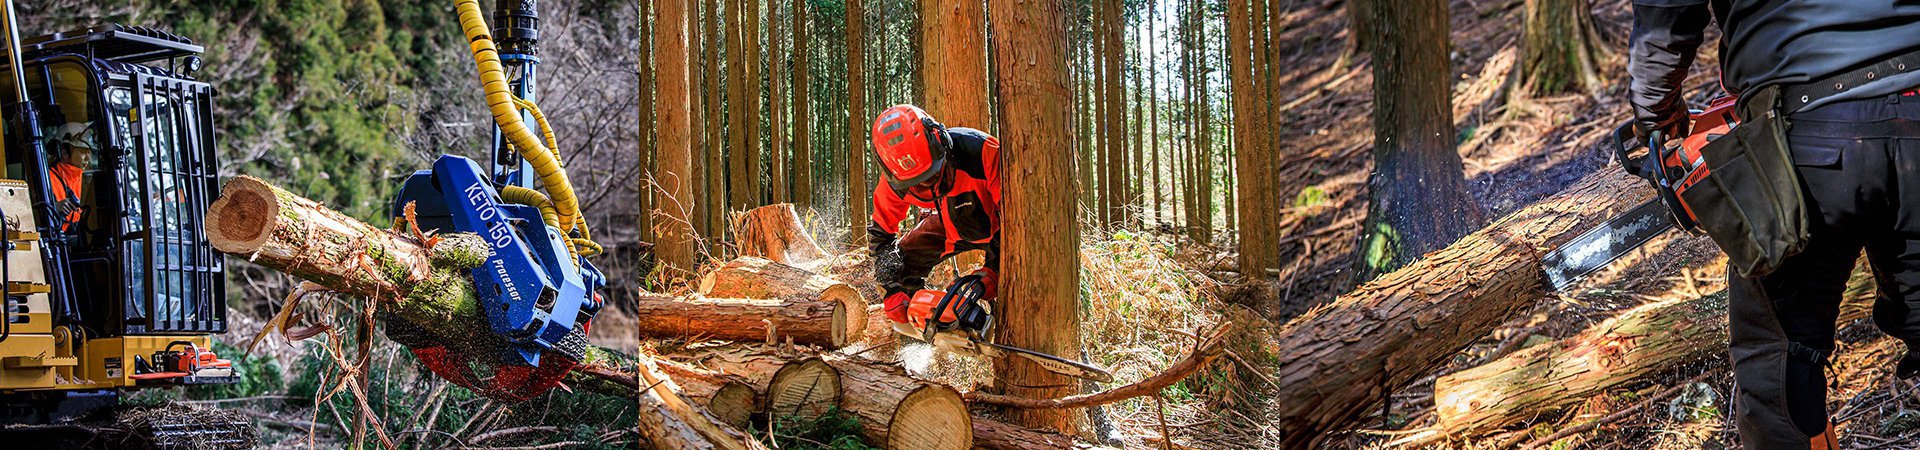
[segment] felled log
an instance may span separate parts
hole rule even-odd
[[[659,369],[680,386],[682,396],[703,407],[722,422],[735,427],[743,428],[749,425],[752,417],[758,410],[758,393],[744,380],[739,377],[722,372],[703,369],[669,361],[658,361]]]
[[[1382,276],[1295,319],[1280,329],[1276,345],[1274,423],[1282,431],[1281,446],[1304,449],[1321,437],[1352,427],[1391,392],[1440,367],[1450,356],[1487,333],[1518,310],[1547,295],[1546,279],[1540,265],[1540,255],[1591,227],[1651,197],[1645,183],[1609,166],[1592,173],[1562,192],[1509,215],[1476,232],[1397,271]]]
[[[741,379],[751,390],[762,393],[757,400],[755,411],[763,411],[774,418],[787,418],[805,420],[819,417],[840,402],[841,380],[837,372],[818,359],[805,354],[793,355],[780,355],[776,348],[763,345],[739,343],[699,352],[689,359],[689,364]]]
[[[1595,395],[1688,363],[1724,355],[1727,341],[1726,292],[1720,291],[1708,296],[1642,305],[1600,323],[1570,338],[1526,348],[1479,366],[1440,377],[1433,388],[1438,425],[1451,436],[1467,436],[1510,426],[1541,415],[1553,414]]]
[[[683,337],[758,342],[768,340],[770,330],[775,340],[783,342],[790,337],[795,343],[832,348],[842,347],[864,327],[864,306],[851,305],[847,300],[818,301],[795,298],[776,299],[718,298],[642,293],[635,300],[637,333],[642,337],[662,338]],[[849,317],[861,318],[859,322],[849,321]]]
[[[887,449],[968,449],[974,446],[972,419],[959,393],[949,386],[913,378],[896,365],[876,363],[855,358],[830,354],[821,357],[842,379],[841,409],[858,416],[864,435],[871,444]]]
[[[971,418],[975,448],[982,448],[992,450],[1019,450],[1040,449],[1085,450],[1108,449],[1107,447],[1079,440],[1071,436],[1049,431],[1038,430],[1017,426],[993,419],[975,416]]]
[[[1628,310],[1565,339],[1526,348],[1484,364],[1436,379],[1434,390],[1437,424],[1448,436],[1460,438],[1472,437],[1556,413],[1592,397],[1692,364],[1725,357],[1728,330],[1727,293],[1723,290],[1698,297],[1643,305]],[[1876,294],[1873,280],[1863,259],[1845,289],[1837,323],[1844,325],[1868,316]]]
[[[711,298],[772,299],[798,303],[822,302],[835,304],[832,317],[826,321],[814,321],[809,327],[829,325],[829,348],[839,348],[849,342],[860,338],[867,325],[867,300],[855,289],[849,285],[812,271],[753,256],[742,256],[703,276],[698,285],[700,294]]]
[[[479,239],[451,237],[429,249],[412,237],[380,229],[252,177],[239,176],[224,185],[222,196],[209,207],[204,228],[214,248],[345,294],[374,298],[392,315],[420,327],[444,343],[470,342],[472,333],[487,329],[476,305],[470,279],[459,271],[477,266],[488,250]],[[608,395],[638,399],[641,431],[651,442],[669,448],[759,449],[764,447],[681,398],[677,386],[660,373],[651,358],[620,357],[602,349],[590,348],[584,361],[567,377],[570,384]]]
[[[817,270],[823,265],[828,255],[814,240],[802,225],[793,204],[782,203],[759,207],[740,214],[733,220],[733,236],[740,255],[758,257],[784,264]]]

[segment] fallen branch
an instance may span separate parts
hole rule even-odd
[[[1185,358],[1157,374],[1137,382],[1096,393],[1083,394],[1051,399],[1039,399],[988,393],[976,390],[965,394],[964,399],[976,403],[1026,409],[1061,409],[1082,408],[1109,404],[1141,396],[1152,395],[1188,377],[1224,354],[1224,337],[1230,327],[1222,326],[1214,331]]]

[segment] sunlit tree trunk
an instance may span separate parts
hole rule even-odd
[[[847,155],[846,162],[847,177],[846,196],[847,216],[850,227],[849,242],[860,242],[864,237],[869,215],[869,206],[872,186],[866,179],[866,158],[871,122],[867,114],[865,76],[866,34],[863,0],[846,0],[847,75],[848,115]]]
[[[1019,175],[1006,177],[1002,255],[1002,302],[1006,310],[998,338],[999,342],[1059,355],[1080,355],[1078,282],[1079,240],[1072,197],[1060,195],[1073,183],[1068,142],[1075,138],[1070,130],[1065,23],[1059,0],[994,1],[992,19],[998,34],[995,39],[999,110],[1003,112],[1000,138],[1006,148],[1022,150],[1001,154],[1005,172]],[[996,386],[1006,394],[1050,399],[1076,393],[1080,383],[1017,357],[995,360]],[[1014,410],[1008,415],[1015,423],[1076,433],[1083,413],[1079,410]]]
[[[808,0],[793,0],[792,22],[794,63],[793,70],[793,151],[793,179],[792,196],[794,203],[803,208],[813,207],[812,182],[812,136],[810,132],[812,123],[811,86],[810,80],[812,45],[809,33],[811,13],[807,8]]]
[[[1147,22],[1148,30],[1148,75],[1149,81],[1147,113],[1150,124],[1149,138],[1151,142],[1151,181],[1153,198],[1148,202],[1152,209],[1152,222],[1148,226],[1156,226],[1163,222],[1165,209],[1161,160],[1164,158],[1162,154],[1162,137],[1160,123],[1161,96],[1160,96],[1157,22],[1158,24],[1158,0],[1149,0],[1147,8],[1149,15]]]
[[[1450,99],[1447,6],[1444,0],[1412,0],[1397,2],[1368,2],[1369,23],[1378,29],[1396,32],[1376,35],[1371,49],[1374,80],[1374,167],[1369,178],[1370,203],[1356,263],[1362,281],[1389,272],[1478,228],[1484,213],[1467,190],[1461,157],[1456,151]]]
[[[1104,225],[1110,228],[1117,227],[1125,222],[1124,199],[1125,195],[1126,142],[1124,137],[1125,99],[1123,91],[1124,77],[1122,66],[1124,48],[1123,37],[1125,25],[1122,19],[1123,5],[1122,0],[1106,0],[1107,4],[1103,12],[1105,52],[1104,63],[1107,76],[1104,87],[1105,93],[1105,111],[1101,118],[1107,123],[1106,148],[1107,159],[1103,165],[1105,186],[1103,204],[1108,211]]]
[[[686,8],[694,0],[678,1],[661,2],[659,23],[655,30],[653,53],[660,63],[658,82],[659,94],[655,114],[660,132],[660,165],[652,177],[659,180],[664,196],[671,199],[689,199],[692,194],[690,137],[693,130],[688,120],[691,112],[689,90]],[[685,210],[678,208],[661,208],[655,253],[662,268],[672,277],[686,277],[693,268],[693,232]]]
[[[1271,195],[1275,190],[1274,168],[1270,167],[1275,149],[1267,145],[1259,128],[1266,126],[1267,106],[1264,96],[1265,88],[1260,71],[1264,50],[1253,44],[1265,40],[1255,37],[1265,34],[1252,24],[1263,20],[1251,20],[1252,13],[1261,9],[1257,5],[1265,0],[1230,0],[1228,12],[1228,42],[1230,62],[1230,77],[1233,84],[1233,122],[1237,163],[1235,175],[1238,192],[1239,261],[1242,273],[1250,278],[1264,276],[1266,267],[1278,268],[1278,254],[1276,245],[1278,217],[1270,216],[1268,212],[1278,203]]]
[[[653,29],[650,23],[652,12],[650,0],[639,0],[638,4],[638,35],[640,52],[637,56],[638,74],[636,88],[639,94],[637,109],[638,116],[636,127],[636,173],[648,175],[637,178],[638,227],[641,241],[654,241],[652,218],[654,207],[652,188],[649,184],[653,173],[653,137],[656,125],[654,119],[653,65],[651,36]],[[694,171],[688,170],[687,175],[692,176]]]
[[[705,204],[705,235],[710,238],[722,235],[725,231],[724,221],[727,202],[725,152],[728,146],[724,133],[721,86],[724,81],[722,77],[720,50],[729,39],[722,35],[719,27],[721,10],[715,0],[706,0],[705,11],[706,18],[704,38],[705,52],[705,74],[704,79],[706,94],[703,98],[706,113],[703,118],[707,125],[705,142],[707,175],[706,183],[708,190],[703,198],[686,200]]]
[[[926,110],[949,126],[963,126],[989,130],[989,97],[985,32],[985,3],[978,0],[922,0],[920,4],[920,31],[926,38],[921,50],[923,67],[920,72],[926,90],[924,98]]]
[[[1128,128],[1132,138],[1128,160],[1128,175],[1126,179],[1127,194],[1124,198],[1127,207],[1139,207],[1143,213],[1145,204],[1136,204],[1145,188],[1142,178],[1146,173],[1144,166],[1145,156],[1144,151],[1146,120],[1143,114],[1144,74],[1141,65],[1141,54],[1146,51],[1138,27],[1129,25],[1129,29],[1135,30],[1134,49],[1130,56],[1134,66],[1133,86],[1132,115],[1133,121]],[[1128,227],[1139,227],[1143,222],[1140,215],[1132,215],[1127,222]],[[1138,16],[1140,22],[1144,22],[1145,5],[1143,4],[1142,15]]]
[[[786,128],[784,109],[786,100],[781,68],[786,65],[783,40],[787,37],[780,32],[779,1],[769,2],[766,18],[769,26],[767,34],[768,60],[767,69],[769,121],[769,157],[768,182],[770,193],[770,203],[789,203],[788,163],[792,158],[785,153],[787,146],[785,142]]]
[[[741,207],[742,211],[765,204],[765,199],[762,172],[762,143],[761,136],[764,94],[766,90],[763,85],[763,49],[760,32],[763,21],[760,8],[761,0],[745,0],[743,44],[746,64],[746,105],[745,129],[746,181],[748,203]]]

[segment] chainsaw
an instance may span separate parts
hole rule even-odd
[[[1112,374],[1104,369],[1086,363],[1036,351],[991,342],[988,338],[994,322],[990,307],[982,300],[989,288],[980,275],[969,275],[957,279],[934,306],[927,322],[922,329],[922,340],[942,349],[980,357],[999,359],[1014,356],[1034,362],[1044,369],[1063,375],[1104,383],[1113,382]]]
[[[1588,275],[1609,265],[1625,254],[1663,233],[1675,228],[1696,235],[1701,233],[1698,218],[1684,200],[1683,193],[1709,175],[1709,169],[1700,150],[1713,140],[1730,132],[1739,122],[1733,113],[1737,98],[1721,97],[1711,102],[1705,110],[1689,111],[1693,132],[1674,143],[1669,143],[1657,131],[1644,141],[1635,136],[1632,120],[1617,127],[1609,140],[1614,156],[1624,170],[1649,182],[1656,191],[1656,197],[1583,233],[1547,254],[1542,261],[1552,291],[1562,290]]]

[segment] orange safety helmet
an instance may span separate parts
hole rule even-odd
[[[937,175],[943,169],[948,150],[952,142],[944,127],[921,108],[905,104],[893,106],[884,111],[876,118],[871,131],[872,146],[888,176],[888,184],[896,190],[904,190],[923,183]]]

